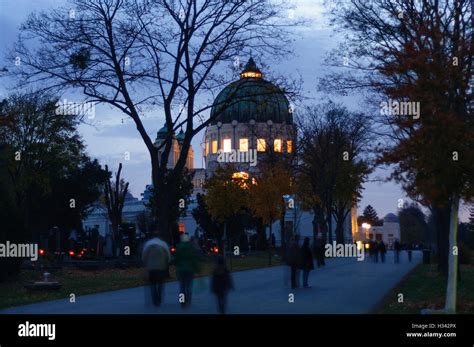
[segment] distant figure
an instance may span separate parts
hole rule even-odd
[[[308,279],[310,271],[314,269],[313,258],[311,250],[309,244],[310,241],[308,237],[305,237],[303,244],[301,248],[301,268],[303,272],[303,287],[306,288],[311,288],[308,284]]]
[[[374,248],[373,241],[368,241],[367,245],[368,243],[369,256],[372,262],[376,261],[374,259]]]
[[[145,244],[143,249],[142,258],[149,275],[150,287],[151,291],[152,301],[155,306],[159,306],[162,301],[163,282],[168,275],[168,268],[171,258],[168,244],[157,236],[156,231],[154,233],[154,237],[148,240]]]
[[[227,302],[227,295],[230,290],[234,289],[233,284],[232,278],[225,264],[223,256],[219,256],[217,259],[217,265],[212,275],[211,280],[211,291],[215,294],[217,299],[218,309],[221,314],[225,314],[226,310]]]
[[[412,244],[409,244],[407,247],[408,259],[410,263],[412,259],[412,251],[413,247]]]
[[[317,267],[325,266],[325,259],[324,261],[325,255],[325,243],[322,237],[318,236],[315,242],[315,254],[317,263]]]
[[[379,244],[377,242],[373,242],[373,247],[374,257],[375,263],[378,263],[379,253],[380,249],[379,251]]]
[[[399,257],[401,246],[398,240],[396,240],[394,244],[395,258],[395,263],[399,263],[400,261],[400,257]]]
[[[381,262],[384,263],[385,263],[386,247],[385,243],[382,241],[381,240],[378,246],[378,249],[380,253],[381,258]]]
[[[184,294],[184,300],[180,301],[182,307],[184,308],[191,304],[192,294],[192,287],[194,275],[198,270],[199,266],[198,261],[199,261],[197,252],[191,243],[188,234],[181,234],[181,242],[176,246],[175,261],[177,277],[180,285],[180,294]]]
[[[300,251],[298,245],[298,238],[295,236],[292,240],[292,241],[289,248],[287,258],[287,264],[291,269],[291,285],[292,289],[298,288],[297,287],[297,273],[300,263]]]

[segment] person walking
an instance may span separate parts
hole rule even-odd
[[[292,240],[292,241],[289,248],[287,258],[287,265],[290,267],[291,271],[291,288],[294,289],[298,287],[297,279],[297,275],[298,269],[300,265],[300,251],[298,245],[298,239],[296,235]]]
[[[228,292],[234,288],[232,278],[225,264],[223,255],[217,258],[217,265],[213,272],[211,279],[211,291],[216,295],[218,310],[221,314],[225,314],[227,305],[227,298]]]
[[[408,259],[410,263],[412,260],[412,254],[413,246],[412,244],[408,244],[407,247]]]
[[[301,268],[303,272],[303,287],[306,288],[311,288],[308,284],[308,279],[310,271],[314,269],[313,256],[309,245],[310,241],[309,237],[305,237],[303,244],[301,248]]]
[[[395,259],[395,263],[399,263],[400,261],[400,252],[401,246],[398,240],[397,239],[394,243]]]
[[[374,250],[374,255],[375,263],[378,263],[379,257],[380,248],[379,250],[379,244],[378,242],[374,242],[373,245],[374,248],[373,252]]]
[[[181,242],[176,247],[175,260],[176,272],[180,287],[180,294],[179,298],[181,306],[184,308],[191,304],[192,296],[192,289],[194,274],[199,271],[198,257],[197,252],[191,243],[188,234],[181,234]]]
[[[171,257],[168,244],[157,236],[157,231],[154,230],[153,237],[144,244],[142,255],[142,259],[148,272],[148,274],[150,285],[152,301],[155,306],[159,306],[162,301],[163,284],[164,280],[168,275],[168,269]]]
[[[380,251],[381,261],[383,263],[385,263],[386,247],[385,243],[381,240],[378,247],[379,253]]]
[[[324,240],[319,233],[315,242],[315,251],[316,255],[317,267],[325,266],[325,259],[324,261],[325,255],[325,244]]]
[[[372,262],[376,261],[375,260],[374,255],[374,246],[373,241],[368,241],[369,256]]]

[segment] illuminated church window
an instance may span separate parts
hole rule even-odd
[[[245,71],[240,74],[241,76],[241,78],[262,78],[262,73],[258,72],[250,71]]]
[[[265,139],[261,138],[259,139],[257,139],[257,151],[262,152],[264,152],[266,149],[266,144]]]
[[[282,140],[280,139],[275,139],[274,142],[274,151],[277,152],[282,152]]]
[[[217,140],[213,140],[212,143],[212,152],[213,154],[217,153],[218,148],[216,147],[218,147],[217,144],[218,146]]]
[[[291,140],[287,140],[287,151],[288,153],[292,153],[292,142]]]
[[[239,150],[242,152],[247,152],[248,150],[248,139],[246,138],[241,138],[239,141]]]
[[[223,142],[223,151],[226,152],[231,152],[232,149],[231,144],[231,139],[224,139]]]

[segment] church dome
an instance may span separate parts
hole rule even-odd
[[[168,134],[168,129],[165,123],[164,125],[157,133],[156,141],[161,140],[165,140],[167,138]]]
[[[391,213],[388,213],[384,218],[384,222],[391,223],[399,223],[399,219],[398,218],[395,214]]]
[[[176,135],[176,139],[177,139],[179,143],[183,143],[185,138],[185,134],[183,130],[181,129],[177,136]]]
[[[253,59],[251,57],[240,75],[241,79],[231,83],[220,92],[214,102],[211,112],[212,119],[211,124],[215,125],[219,122],[226,123],[232,123],[234,120],[240,123],[247,123],[253,120],[258,123],[264,123],[271,121],[274,123],[283,123],[292,124],[293,122],[288,100],[282,91],[276,86],[270,82],[263,79],[263,75],[257,67]]]

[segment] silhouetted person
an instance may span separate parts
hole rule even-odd
[[[378,246],[378,249],[380,253],[381,258],[381,262],[384,263],[385,263],[386,247],[385,243],[382,241],[381,240]]]
[[[309,244],[310,241],[308,237],[305,237],[303,244],[301,248],[301,268],[303,272],[303,287],[305,288],[309,288],[308,281],[308,279],[310,271],[314,269],[313,258],[313,257]]]
[[[374,248],[373,241],[368,241],[367,245],[368,243],[369,256],[372,262],[376,261],[374,259]]]
[[[407,247],[408,259],[410,263],[412,259],[412,248],[413,248],[411,244],[410,243]]]
[[[379,244],[376,242],[374,242],[373,245],[374,251],[373,249],[374,255],[375,264],[376,263],[378,263],[379,253]]]
[[[290,266],[291,270],[291,285],[292,289],[298,288],[297,287],[297,274],[298,268],[300,264],[300,251],[298,246],[297,237],[294,237],[290,245],[288,250],[287,261],[287,265]]]
[[[212,275],[211,280],[211,291],[216,295],[219,313],[223,314],[226,312],[227,300],[227,296],[228,292],[234,288],[232,278],[225,264],[224,259],[221,255],[217,259],[217,265]]]
[[[316,241],[315,242],[315,254],[317,263],[317,267],[325,266],[325,259],[324,261],[325,255],[325,243],[322,237],[317,237]]]
[[[176,247],[175,259],[176,271],[180,286],[180,294],[184,294],[184,301],[180,301],[181,305],[183,308],[191,304],[192,294],[192,287],[194,275],[198,270],[198,261],[199,261],[197,253],[190,241],[188,234],[181,234],[181,242]]]
[[[166,242],[157,237],[155,232],[153,239],[152,238],[146,242],[143,249],[142,258],[149,275],[150,287],[151,291],[152,301],[155,306],[159,306],[161,304],[164,279],[168,276],[168,269],[170,258],[169,246]]]
[[[401,246],[398,240],[397,239],[394,243],[395,259],[395,263],[399,263],[400,261],[400,256],[399,258]]]

